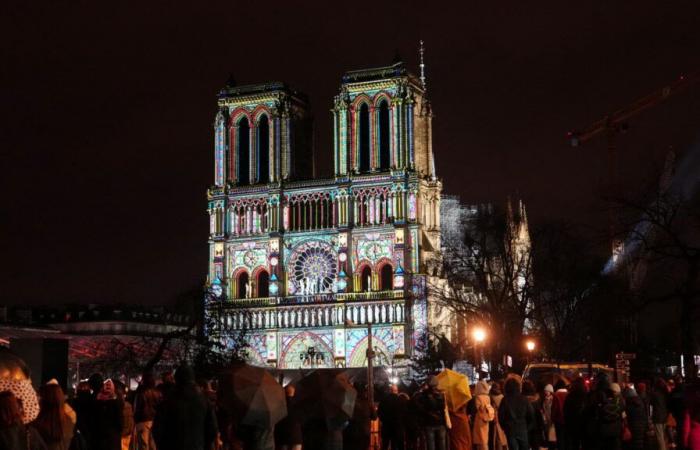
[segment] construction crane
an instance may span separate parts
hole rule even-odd
[[[700,72],[696,72],[688,76],[681,76],[674,82],[640,99],[625,107],[605,116],[588,127],[583,131],[571,131],[566,134],[572,147],[576,147],[600,135],[606,135],[607,145],[609,178],[611,185],[612,197],[618,196],[618,167],[616,145],[616,137],[618,133],[628,131],[628,120],[646,110],[663,102],[672,96],[679,93],[690,86],[700,81]],[[623,241],[617,238],[617,218],[611,208],[609,215],[609,221],[613,260],[617,259],[623,250]]]

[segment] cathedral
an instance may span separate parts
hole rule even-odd
[[[412,75],[401,61],[390,66],[346,72],[342,77],[339,91],[333,102],[333,177],[314,177],[312,126],[307,96],[280,82],[239,86],[231,82],[220,91],[214,127],[214,184],[206,191],[210,218],[208,292],[205,309],[212,332],[226,341],[242,331],[249,344],[248,356],[252,364],[282,369],[332,367],[359,367],[367,365],[368,333],[371,329],[375,365],[403,366],[429,328],[450,327],[444,316],[431,302],[428,286],[438,280],[432,261],[439,257],[441,183],[436,177],[432,144],[432,114],[421,63],[421,76]]]

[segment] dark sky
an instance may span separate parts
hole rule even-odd
[[[256,1],[216,2],[98,2],[78,1],[10,2],[0,10],[0,183],[3,201],[0,207],[0,303],[114,302],[163,304],[202,281],[206,269],[208,229],[204,189],[213,181],[213,125],[217,91],[232,72],[240,84],[278,79],[310,95],[314,113],[317,162],[323,174],[330,171],[331,103],[344,70],[389,64],[397,48],[410,67],[416,67],[418,39],[425,39],[429,89],[435,113],[434,140],[437,167],[447,193],[459,194],[465,203],[502,202],[507,194],[519,193],[528,204],[532,223],[561,219],[604,229],[599,193],[605,171],[604,140],[574,149],[566,145],[565,131],[585,125],[686,73],[700,70],[700,3],[695,0],[660,2],[656,0],[577,2],[554,0],[527,1],[375,2]],[[629,132],[621,138],[624,188],[633,193],[650,168],[659,162],[670,145],[682,152],[700,136],[700,85],[631,121]]]

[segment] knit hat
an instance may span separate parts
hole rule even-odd
[[[544,388],[544,392],[546,392],[553,393],[554,391],[553,386],[551,384],[547,384]]]
[[[610,388],[614,393],[619,394],[621,393],[621,388],[619,384],[617,383],[611,383],[610,386]]]
[[[636,391],[635,390],[635,389],[630,386],[631,387],[628,387],[624,390],[623,395],[624,398],[631,398],[636,397],[638,396]]]

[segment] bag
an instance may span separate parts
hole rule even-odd
[[[629,428],[627,420],[624,420],[623,422],[622,441],[625,442],[630,442],[632,439],[632,434],[630,428]]]
[[[488,404],[482,404],[479,408],[478,412],[479,416],[482,420],[486,422],[490,422],[494,420],[495,416],[495,410],[492,405]]]

